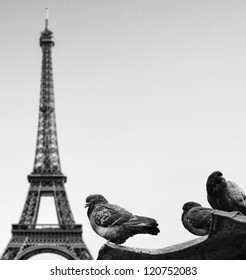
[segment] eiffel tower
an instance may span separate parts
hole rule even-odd
[[[45,28],[40,37],[40,46],[42,50],[42,62],[41,83],[39,115],[36,151],[33,172],[27,177],[30,184],[26,201],[18,224],[12,224],[12,237],[5,250],[1,258],[7,260],[19,260],[28,259],[36,254],[45,253],[54,253],[71,260],[86,260],[93,259],[82,238],[82,225],[75,223],[71,209],[67,197],[65,188],[66,178],[61,171],[60,161],[58,147],[55,113],[54,97],[52,63],[52,57],[51,52],[52,48],[55,44],[53,34],[48,28],[48,11],[46,10]],[[58,224],[37,224],[40,203],[42,196],[52,196],[54,200],[57,216]]]

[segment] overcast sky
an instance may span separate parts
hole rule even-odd
[[[11,237],[11,224],[19,222],[29,188],[27,177],[33,170],[37,130],[41,71],[41,50],[39,46],[39,36],[44,27],[45,6],[50,8],[49,27],[54,33],[56,44],[53,50],[53,65],[57,129],[62,171],[68,178],[66,190],[76,223],[83,224],[83,238],[94,258],[106,240],[98,236],[91,228],[84,208],[86,196],[100,192],[111,202],[122,206],[135,214],[152,217],[158,221],[161,233],[157,236],[138,235],[128,240],[124,245],[145,248],[161,248],[197,238],[184,229],[180,220],[183,204],[188,201],[196,201],[208,207],[205,185],[208,175],[215,170],[221,170],[226,178],[233,181],[246,190],[246,6],[246,1],[232,0],[72,0],[37,1],[29,0],[0,0],[0,32],[1,36],[0,53],[0,118],[1,122],[0,155],[1,184],[0,207],[1,222],[0,255],[4,250]],[[44,210],[41,199],[42,222],[54,222]]]

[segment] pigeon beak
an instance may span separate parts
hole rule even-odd
[[[89,207],[89,203],[86,203],[85,208]]]

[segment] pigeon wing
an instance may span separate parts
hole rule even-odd
[[[231,181],[227,181],[227,188],[229,192],[230,198],[232,204],[235,204],[242,207],[246,207],[246,196],[243,190],[235,183]]]
[[[208,208],[198,207],[194,207],[196,208],[192,208],[187,214],[187,218],[192,225],[197,228],[203,228],[207,226],[211,222],[212,218],[212,210]]]
[[[94,210],[92,216],[92,218],[97,226],[110,227],[116,225],[121,225],[129,220],[133,215],[133,214],[121,207],[117,205],[111,204],[98,204]]]

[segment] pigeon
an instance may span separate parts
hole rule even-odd
[[[223,175],[220,171],[215,171],[208,177],[206,185],[207,191],[207,199],[212,208],[225,211],[239,211],[245,215],[246,215],[246,196],[243,190],[232,181],[226,181]]]
[[[186,229],[193,234],[200,236],[208,235],[209,233],[212,217],[213,209],[209,208],[205,208],[201,206],[202,205],[196,202],[188,202],[183,205],[183,212],[181,218],[183,224]]]
[[[130,237],[137,234],[146,234],[157,235],[160,231],[157,223],[155,219],[150,218],[141,216],[133,215],[132,213],[117,205],[108,203],[107,199],[103,196],[99,194],[95,194],[87,197],[85,207],[89,207],[88,208],[87,214],[91,225],[94,231],[99,235],[107,240],[107,242],[111,242],[117,244],[122,244]]]

